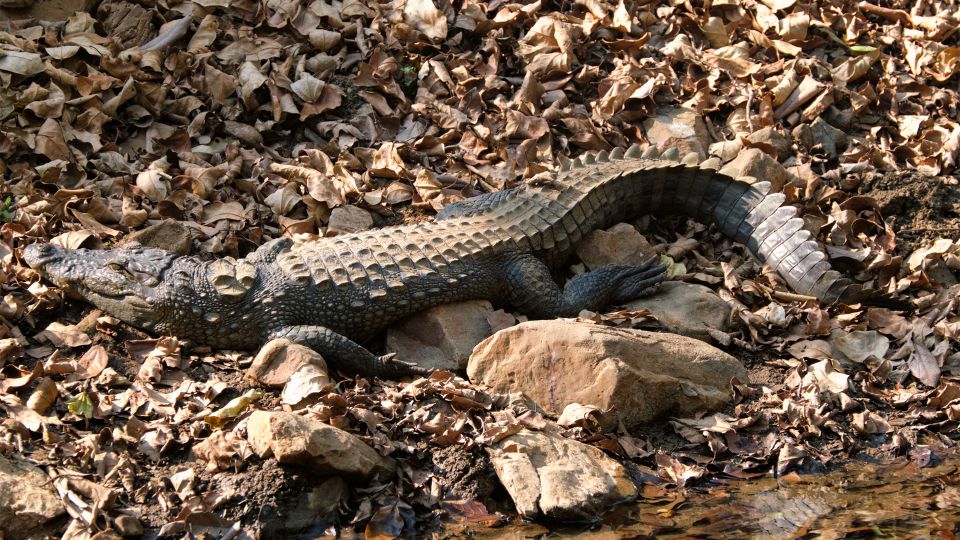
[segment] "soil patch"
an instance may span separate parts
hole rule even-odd
[[[859,191],[876,199],[883,216],[897,235],[897,254],[906,255],[933,239],[942,237],[953,238],[960,234],[960,183],[956,176],[925,177],[910,171],[870,175],[864,178]]]

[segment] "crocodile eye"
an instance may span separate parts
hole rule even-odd
[[[107,268],[108,268],[132,280],[139,281],[139,279],[126,268],[126,267],[119,263],[114,263],[107,264]]]

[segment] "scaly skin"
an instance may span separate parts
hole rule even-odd
[[[432,221],[300,243],[285,237],[269,242],[240,261],[229,258],[208,262],[138,245],[109,251],[67,250],[48,244],[32,244],[23,251],[26,262],[52,280],[133,326],[219,348],[250,349],[279,336],[312,347],[334,367],[364,375],[388,377],[425,373],[422,368],[376,357],[360,345],[391,323],[432,306],[470,299],[486,299],[513,307],[535,318],[572,316],[584,309],[596,310],[649,293],[662,278],[663,267],[650,264],[639,267],[608,265],[571,279],[562,290],[550,275],[587,233],[648,212],[676,212],[717,224],[726,235],[746,244],[759,259],[777,270],[795,291],[832,303],[856,298],[860,288],[830,269],[826,257],[780,194],[769,194],[770,183],[734,180],[705,167],[642,155],[639,146],[567,162],[558,172],[513,189],[469,199],[446,208]]]

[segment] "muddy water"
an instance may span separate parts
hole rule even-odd
[[[500,527],[452,525],[443,536],[481,538],[544,538],[575,537],[591,539],[670,538],[956,538],[960,531],[960,454],[943,460],[909,459],[888,463],[852,462],[841,470],[819,474],[788,474],[780,478],[765,477],[746,480],[719,480],[704,486],[682,490],[657,488],[644,490],[648,497],[617,509],[596,526],[559,529],[533,524],[513,523]]]

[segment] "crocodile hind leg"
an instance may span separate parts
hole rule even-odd
[[[390,359],[390,357],[378,357],[362,346],[342,335],[322,326],[304,326],[285,327],[271,335],[271,339],[287,339],[295,343],[308,347],[321,354],[330,367],[343,371],[360,375],[388,379],[406,376],[427,376],[431,370],[408,363]]]
[[[573,317],[583,310],[599,311],[611,304],[626,302],[651,293],[662,280],[665,267],[651,263],[639,266],[629,266],[608,264],[570,279],[562,290],[555,282],[547,265],[532,255],[516,255],[506,263],[505,289],[507,302],[526,314],[536,318]]]

